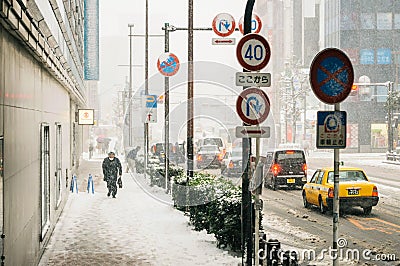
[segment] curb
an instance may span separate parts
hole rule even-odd
[[[381,162],[383,163],[396,165],[400,165],[400,162],[396,161],[392,161],[386,160]]]

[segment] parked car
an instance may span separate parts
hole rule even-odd
[[[225,175],[229,177],[236,177],[241,175],[242,171],[242,150],[241,148],[237,148],[230,151],[232,152],[227,152],[221,162],[221,174]]]
[[[362,207],[364,214],[368,215],[371,213],[372,207],[377,205],[379,198],[377,187],[369,181],[364,171],[360,168],[353,168],[348,167],[339,169],[339,186],[340,208],[348,208],[356,206]],[[304,185],[302,194],[304,207],[308,207],[311,205],[315,205],[319,207],[321,213],[324,213],[327,209],[332,210],[334,193],[334,168],[323,168],[317,170],[309,181]]]
[[[291,149],[282,148],[280,149],[275,149],[267,152],[266,157],[266,162],[264,168],[264,186],[269,187],[275,190],[280,186],[284,185],[294,189],[296,186],[301,187],[307,182],[307,165],[304,150],[295,148]]]
[[[198,152],[196,157],[197,167],[199,169],[212,168],[210,167],[219,168],[221,167],[221,163],[223,156],[217,145],[206,145],[201,147],[200,146],[199,152]]]

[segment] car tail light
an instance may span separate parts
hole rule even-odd
[[[292,150],[288,150],[287,149],[286,154],[293,154],[296,153]]]
[[[202,161],[202,156],[200,155],[197,156],[197,161]]]
[[[328,197],[330,198],[334,198],[334,189],[333,188],[329,188],[328,191]]]
[[[273,176],[277,176],[281,170],[281,166],[278,164],[273,164],[271,167],[272,173],[275,175]]]
[[[229,164],[230,165],[227,167],[232,168],[234,167],[234,165],[233,161],[230,161]]]
[[[306,163],[304,163],[302,167],[302,170],[306,173],[308,168]]]
[[[378,190],[376,186],[373,187],[372,196],[374,197],[378,197]]]

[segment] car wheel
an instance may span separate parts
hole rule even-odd
[[[274,179],[272,176],[271,181],[271,186],[272,190],[276,191],[277,188],[276,183],[275,177]]]
[[[303,204],[305,208],[309,208],[310,205],[309,204],[306,198],[306,194],[307,193],[303,192]]]
[[[326,212],[326,208],[323,204],[323,202],[321,198],[319,198],[319,207],[320,213],[324,214]]]
[[[370,215],[372,210],[372,206],[368,206],[370,207],[363,207],[363,211],[364,215]]]

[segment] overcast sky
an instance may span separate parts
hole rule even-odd
[[[118,0],[108,1],[100,1],[100,93],[103,110],[111,107],[112,99],[116,97],[116,91],[123,89],[124,83],[129,74],[129,67],[120,65],[129,65],[129,32],[128,23],[134,23],[134,34],[145,34],[145,0]],[[188,23],[187,13],[188,9],[188,2],[183,0],[173,0],[167,1],[149,0],[149,34],[163,34],[161,28],[166,22],[178,27],[187,27]],[[194,35],[194,61],[214,61],[229,65],[240,70],[241,68],[236,59],[235,52],[236,46],[211,46],[211,39],[218,36],[211,31],[201,32],[196,31]],[[194,1],[194,27],[211,27],[213,18],[220,13],[229,13],[234,16],[237,23],[244,12],[246,0],[227,0],[223,1],[207,0]],[[141,86],[144,80],[144,37],[133,37],[133,64],[138,65],[133,68],[134,91]],[[177,55],[181,63],[187,62],[187,31],[177,31],[170,34],[170,51]],[[149,77],[157,73],[156,63],[158,57],[164,50],[164,38],[156,37],[149,37]],[[232,36],[238,41],[241,36],[239,32],[235,32]]]

